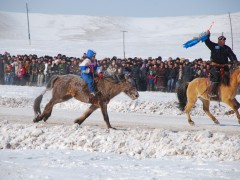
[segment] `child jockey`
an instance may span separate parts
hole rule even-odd
[[[87,58],[83,60],[83,62],[78,66],[80,66],[80,70],[81,76],[87,84],[91,95],[94,96],[97,94],[94,91],[94,73],[99,71],[100,69],[97,63],[95,58],[96,56],[96,52],[92,50],[88,50],[87,53]]]

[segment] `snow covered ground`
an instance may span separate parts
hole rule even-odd
[[[33,116],[32,106],[34,98],[43,91],[44,87],[4,86],[0,86],[0,142],[0,173],[4,179],[74,179],[78,178],[85,179],[186,179],[238,179],[240,172],[240,127],[234,115],[227,116],[223,113],[230,109],[223,104],[211,103],[211,110],[220,121],[221,125],[216,125],[203,113],[201,103],[197,102],[196,106],[192,113],[196,126],[192,127],[188,125],[185,115],[177,109],[177,99],[175,93],[147,92],[140,92],[140,98],[133,101],[123,94],[116,97],[109,104],[110,123],[118,130],[106,129],[100,110],[93,113],[81,126],[74,124],[73,120],[79,116],[89,105],[73,99],[55,106],[53,113],[46,124],[41,122],[36,124],[32,122]],[[42,109],[51,97],[50,91],[43,97]]]
[[[140,92],[139,99],[132,101],[122,93],[110,102],[108,109],[111,124],[118,130],[106,129],[100,110],[95,111],[81,126],[73,124],[74,119],[80,116],[89,105],[80,102],[73,99],[55,106],[52,115],[49,119],[47,124],[41,122],[36,124],[32,122],[34,114],[32,108],[33,100],[43,91],[44,87],[0,86],[0,179],[89,179],[240,179],[240,127],[234,115],[227,116],[223,114],[230,109],[223,104],[212,103],[210,109],[222,125],[215,125],[203,112],[200,102],[197,103],[191,114],[196,126],[192,127],[188,125],[185,114],[177,109],[177,99],[175,93],[147,92]],[[200,58],[209,59],[210,51],[201,43],[190,49],[183,49],[182,44],[208,28],[212,21],[216,22],[212,29],[212,39],[215,40],[223,31],[227,38],[227,44],[231,45],[228,15],[183,17],[145,18],[101,17],[58,15],[30,14],[31,45],[28,44],[27,33],[27,23],[25,14],[0,12],[0,53],[7,51],[13,54],[20,54],[55,55],[59,53],[79,57],[90,48],[97,51],[97,58],[117,56],[122,58],[122,30],[128,31],[125,35],[127,57],[156,57],[160,55],[165,58],[172,57]],[[240,13],[233,13],[232,20],[234,37],[238,37],[240,33]],[[236,55],[240,58],[240,39],[234,38],[234,47]],[[50,98],[51,93],[47,92],[42,103],[42,109]]]

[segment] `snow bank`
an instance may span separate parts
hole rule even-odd
[[[117,130],[110,130],[98,128],[94,128],[87,126],[81,127],[78,125],[67,126],[61,125],[54,126],[30,124],[31,125],[10,124],[6,121],[0,123],[0,149],[63,149],[82,150],[92,152],[98,152],[122,154],[131,156],[138,159],[151,158],[159,158],[165,156],[170,156],[189,157],[200,159],[227,160],[240,160],[240,135],[234,135],[230,136],[223,133],[214,133],[208,130],[196,131],[186,131],[178,132],[161,129],[156,129],[152,130],[139,128],[132,128]]]

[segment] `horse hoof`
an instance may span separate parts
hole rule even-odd
[[[37,118],[34,118],[33,121],[34,123],[38,122]]]
[[[195,123],[192,121],[189,122],[190,126],[195,126]]]
[[[107,129],[118,130],[116,128],[111,127]]]
[[[217,125],[220,125],[219,121],[215,121],[213,122]]]
[[[73,120],[75,121],[73,122],[78,124],[78,120]]]
[[[33,120],[34,124],[35,123],[39,121],[38,117],[40,116],[38,115],[37,114]]]
[[[230,115],[235,113],[233,112],[235,111],[232,110],[228,111],[224,113],[226,115]]]
[[[73,122],[78,124],[79,124],[79,125],[83,123],[79,120],[77,119]]]

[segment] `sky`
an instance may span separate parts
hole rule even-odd
[[[102,16],[115,16],[138,17],[152,17],[175,16],[180,16],[203,15],[215,15],[238,12],[240,11],[240,0],[173,0],[120,0],[78,0],[26,0],[0,0],[0,11],[21,12],[26,12],[26,4],[28,2],[29,12],[33,13],[60,14],[75,14],[79,15]]]

